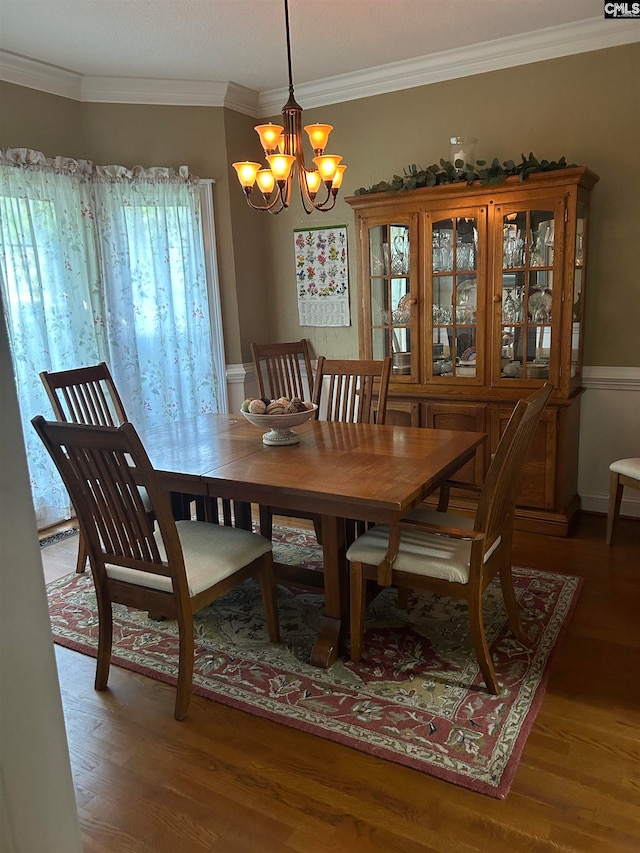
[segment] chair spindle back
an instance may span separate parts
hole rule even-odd
[[[56,419],[60,421],[103,426],[117,426],[127,421],[124,406],[106,363],[102,362],[96,365],[55,372],[41,371],[40,376],[49,397]]]
[[[271,399],[282,397],[289,399],[296,397],[306,401],[310,400],[313,386],[313,376],[307,339],[301,339],[300,341],[270,344],[251,344],[260,396]]]
[[[317,404],[319,417],[331,421],[384,424],[385,419],[389,381],[391,372],[391,357],[380,360],[330,360],[320,356],[318,363],[312,401]]]

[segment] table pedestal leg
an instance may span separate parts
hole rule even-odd
[[[339,653],[341,636],[345,619],[348,613],[348,591],[346,561],[344,549],[344,520],[329,516],[321,516],[321,528],[324,568],[325,614],[323,618],[319,634],[311,654],[311,664],[326,669],[334,663]]]

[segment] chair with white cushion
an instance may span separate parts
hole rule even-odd
[[[613,540],[614,529],[619,516],[624,487],[640,489],[640,458],[627,458],[612,462],[609,467],[611,473],[610,480],[610,490],[607,523],[606,544],[611,545]]]
[[[187,713],[191,695],[194,658],[194,614],[249,577],[259,578],[269,637],[274,643],[280,639],[270,540],[241,528],[190,520],[174,521],[169,497],[132,424],[126,423],[118,427],[52,422],[38,416],[31,421],[56,465],[75,507],[93,575],[98,609],[99,631],[95,690],[105,690],[110,668],[113,629],[112,604],[117,603],[178,621],[179,652],[175,719],[182,720]],[[145,488],[156,522],[155,529],[141,497],[140,486]]]
[[[381,587],[396,585],[400,589],[427,589],[443,595],[465,598],[468,604],[471,634],[481,671],[491,693],[498,695],[500,690],[484,630],[482,600],[484,591],[494,576],[499,574],[510,626],[516,637],[524,644],[527,639],[520,622],[519,610],[513,585],[511,562],[511,549],[515,503],[525,459],[543,409],[552,391],[552,386],[548,383],[526,399],[518,401],[498,445],[479,495],[475,519],[447,512],[418,509],[391,525],[376,525],[361,536],[348,548],[347,557],[350,563],[351,611],[351,659],[358,662],[362,654],[367,581],[375,581]]]

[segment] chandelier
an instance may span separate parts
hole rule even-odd
[[[284,0],[289,84],[289,98],[282,110],[283,126],[270,123],[256,126],[269,168],[263,168],[261,163],[247,161],[233,163],[248,203],[252,209],[278,214],[287,208],[291,202],[292,186],[296,177],[304,210],[308,215],[315,210],[327,211],[333,208],[346,166],[340,164],[343,157],[324,153],[332,126],[325,124],[311,124],[304,127],[314,152],[314,168],[307,168],[304,157],[302,129],[302,109],[295,100],[292,73],[288,5],[288,0]],[[253,199],[253,190],[256,182],[261,193],[263,202],[256,204]]]

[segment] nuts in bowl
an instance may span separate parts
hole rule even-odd
[[[241,412],[251,424],[270,430],[263,435],[263,443],[276,446],[294,444],[300,442],[300,436],[290,428],[298,426],[316,415],[317,405],[294,398],[290,400],[283,398],[272,400],[258,398],[245,400],[241,407]]]

